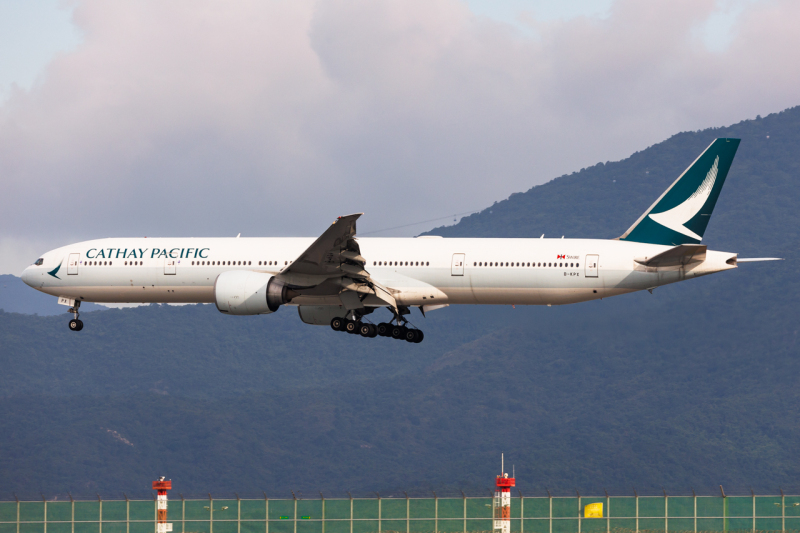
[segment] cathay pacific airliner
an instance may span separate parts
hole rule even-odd
[[[621,236],[611,239],[518,239],[418,237],[414,238],[357,238],[356,223],[361,213],[339,217],[317,238],[113,238],[81,242],[49,251],[23,272],[22,279],[31,287],[54,296],[74,314],[68,328],[78,332],[84,327],[78,313],[82,302],[117,303],[213,303],[221,313],[231,315],[271,314],[283,306],[296,306],[302,322],[368,337],[384,336],[416,343],[423,341],[423,331],[409,326],[407,317],[414,306],[424,313],[456,304],[512,305],[564,305],[640,291],[735,268],[742,262],[772,260],[777,258],[738,258],[736,253],[708,250],[702,239],[740,141],[723,138],[715,140]],[[392,316],[387,322],[374,323],[369,316],[379,308],[386,308]]]

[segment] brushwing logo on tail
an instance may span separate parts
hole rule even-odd
[[[694,239],[701,241],[702,237],[694,232],[685,227],[685,224],[693,218],[702,208],[711,195],[718,173],[719,159],[717,155],[713,164],[706,177],[693,194],[683,202],[675,207],[664,212],[647,215],[656,222],[674,231]]]

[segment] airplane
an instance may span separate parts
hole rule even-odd
[[[271,314],[283,306],[297,306],[301,321],[371,338],[380,336],[420,343],[424,332],[410,325],[407,317],[414,306],[425,313],[457,304],[520,305],[556,305],[571,304],[645,290],[730,269],[743,262],[776,260],[780,258],[741,258],[735,253],[708,250],[702,238],[741,140],[724,138],[716,139],[622,235],[614,239],[490,238],[445,238],[427,235],[414,238],[357,238],[356,223],[362,213],[338,217],[318,238],[111,238],[76,243],[47,252],[21,274],[25,284],[55,297],[73,314],[69,330],[83,330],[78,310],[82,302],[119,303],[214,303],[221,313],[231,315]],[[388,322],[373,323],[368,317],[378,308],[387,308],[393,316]]]

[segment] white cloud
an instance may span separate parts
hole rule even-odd
[[[363,232],[480,207],[563,173],[600,161],[620,158],[679,131],[729,123],[798,104],[800,65],[784,56],[799,47],[800,4],[788,0],[746,4],[730,26],[730,43],[722,50],[709,50],[697,30],[721,9],[711,0],[618,0],[604,16],[535,21],[535,38],[506,23],[477,15],[457,0],[240,2],[85,1],[78,4],[73,15],[85,39],[73,52],[55,58],[37,87],[14,94],[0,109],[0,238],[4,244],[0,272],[17,273],[35,254],[65,242],[114,235],[315,235],[337,215],[365,210],[360,226]]]

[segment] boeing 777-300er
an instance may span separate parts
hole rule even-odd
[[[406,317],[414,306],[424,313],[453,304],[558,305],[598,299],[652,288],[738,267],[739,262],[775,259],[767,258],[739,259],[736,253],[710,251],[701,241],[740,141],[739,139],[716,139],[625,233],[616,239],[518,239],[417,237],[413,238],[356,238],[356,222],[361,213],[339,217],[319,238],[113,238],[81,242],[47,252],[23,272],[22,279],[33,288],[57,297],[74,314],[68,328],[79,332],[84,326],[78,315],[81,302],[118,302],[214,303],[220,312],[232,315],[270,314],[283,305],[297,306],[302,321],[368,337],[385,336],[420,343],[424,333],[409,326]],[[393,314],[391,321],[374,324],[365,318],[382,306]]]

